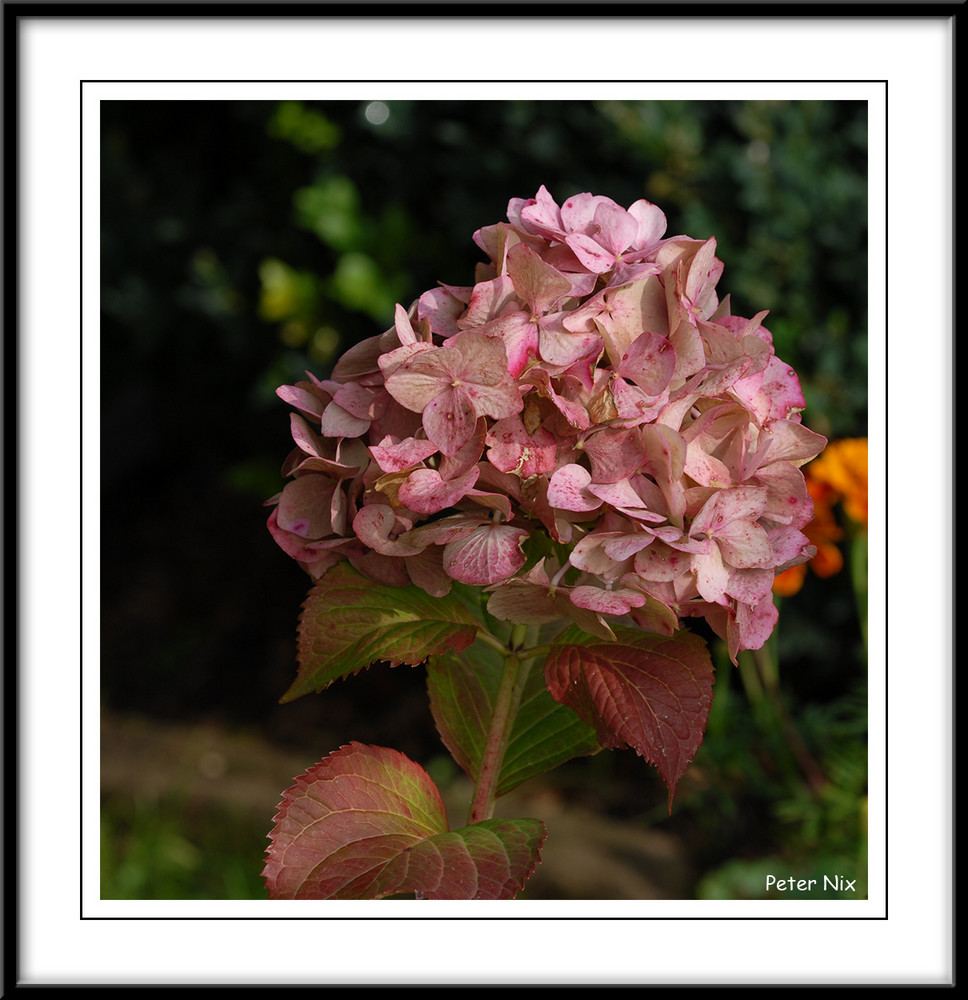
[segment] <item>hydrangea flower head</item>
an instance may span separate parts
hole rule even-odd
[[[605,196],[580,193],[559,204],[543,186],[532,199],[511,198],[507,220],[478,230],[473,239],[487,256],[469,287],[441,285],[396,311],[393,327],[345,352],[328,381],[313,377],[277,391],[292,408],[293,450],[283,469],[292,480],[270,502],[269,529],[281,547],[315,578],[343,559],[382,585],[413,584],[438,597],[456,582],[487,588],[491,614],[519,625],[572,620],[586,631],[607,638],[621,622],[672,635],[684,618],[702,616],[727,643],[731,655],[763,644],[777,619],[771,592],[775,575],[808,560],[816,551],[803,531],[814,510],[799,467],[820,453],[827,441],[800,422],[804,399],[795,372],[775,355],[764,311],[750,318],[732,315],[717,285],[724,271],[714,240],[666,235],[666,215],[643,198],[626,209]]]

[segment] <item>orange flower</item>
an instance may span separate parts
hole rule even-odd
[[[849,438],[830,442],[822,454],[806,470],[807,478],[815,480],[828,486],[842,502],[846,515],[860,525],[866,525],[868,516],[868,442],[866,438]]]
[[[814,502],[814,517],[802,531],[818,549],[808,563],[795,566],[777,575],[774,580],[773,591],[780,596],[791,596],[799,591],[805,578],[807,564],[819,577],[826,578],[840,571],[844,561],[838,542],[843,539],[843,532],[834,515],[833,506],[840,501],[847,516],[858,525],[866,526],[868,506],[868,443],[866,437],[831,441],[822,454],[804,469],[807,488]]]

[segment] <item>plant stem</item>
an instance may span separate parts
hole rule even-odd
[[[511,651],[506,651],[504,665],[480,766],[469,816],[469,824],[479,823],[492,817],[499,778],[510,735],[530,666],[531,657],[522,660],[520,653],[526,634],[526,626],[514,626],[510,642]]]
[[[509,655],[510,650],[496,638],[486,631],[483,627],[479,627],[477,633],[477,639],[492,647],[504,655],[505,657]]]
[[[779,680],[776,662],[772,653],[772,642],[768,642],[760,649],[752,651],[752,657],[765,692],[766,702],[783,738],[806,779],[811,792],[818,794],[822,791],[827,783],[825,776],[809,751],[792,719],[786,709],[779,687]]]

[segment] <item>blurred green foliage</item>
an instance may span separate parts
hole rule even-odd
[[[127,798],[115,794],[101,800],[101,864],[100,899],[266,899],[266,894],[261,875],[265,837],[264,821],[242,811],[211,803],[190,803],[175,793],[153,798],[136,793]]]
[[[779,355],[797,369],[806,393],[805,423],[830,437],[867,435],[867,104],[847,101],[392,101],[288,102],[102,102],[101,328],[104,531],[102,549],[102,694],[107,705],[176,719],[213,713],[228,722],[259,722],[273,740],[327,731],[332,705],[349,720],[354,710],[347,691],[281,708],[276,700],[292,679],[294,621],[305,585],[267,536],[261,502],[282,485],[279,468],[290,446],[288,419],[274,389],[311,369],[322,378],[345,348],[390,326],[395,302],[406,305],[434,283],[471,284],[481,253],[470,238],[477,228],[504,219],[509,197],[531,197],[543,183],[558,200],[580,191],[606,194],[625,206],[644,196],[666,211],[670,235],[715,236],[734,313],[748,315],[766,308]],[[801,593],[785,601],[771,655],[783,681],[754,683],[761,665],[720,668],[709,731],[670,820],[661,788],[640,808],[652,779],[642,761],[604,755],[565,768],[606,813],[673,828],[689,845],[704,875],[697,893],[718,899],[756,894],[765,867],[778,863],[806,874],[827,864],[862,873],[865,863],[866,655],[849,573],[825,581],[809,578]],[[209,893],[249,899],[264,844],[235,844],[232,817],[187,817],[178,803],[132,801],[105,809],[105,895],[140,897]],[[394,697],[360,702],[355,712],[391,746],[405,720],[425,717],[425,691],[418,675],[393,672]],[[431,726],[421,742],[407,721],[408,754],[430,760],[441,751]],[[822,780],[808,773],[792,748],[799,740]],[[353,691],[391,689],[373,675]]]

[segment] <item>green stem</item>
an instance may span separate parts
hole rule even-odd
[[[497,793],[498,782],[511,731],[532,660],[529,653],[526,660],[521,658],[521,648],[526,638],[526,626],[515,626],[512,632],[509,651],[505,650],[505,661],[482,757],[469,816],[469,824],[475,824],[491,818]]]
[[[505,657],[510,654],[510,650],[502,643],[482,627],[477,630],[477,639],[497,650]]]
[[[778,730],[807,781],[810,790],[815,794],[819,794],[828,782],[807,747],[786,708],[780,691],[777,664],[772,652],[772,639],[760,649],[752,651],[752,656],[765,692],[766,703]]]

